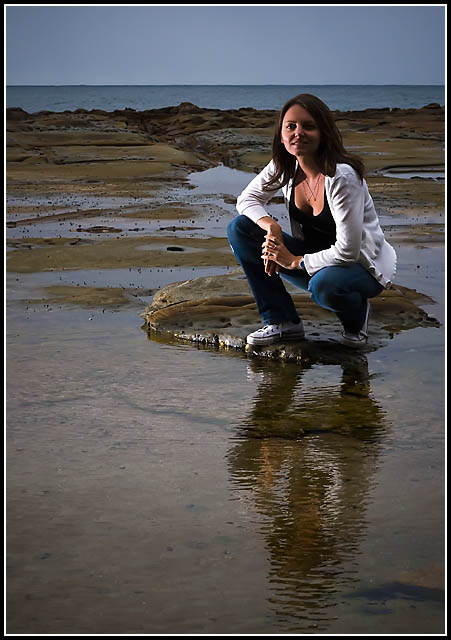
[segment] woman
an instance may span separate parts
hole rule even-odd
[[[369,308],[368,300],[391,286],[396,269],[396,253],[386,241],[364,178],[364,167],[361,160],[345,150],[342,139],[329,108],[316,96],[301,94],[288,101],[280,112],[274,137],[271,162],[250,183],[237,200],[238,215],[228,226],[229,242],[247,277],[264,323],[263,327],[246,337],[249,344],[266,345],[282,340],[304,338],[304,327],[291,298],[280,277],[310,292],[313,300],[322,307],[335,312],[343,325],[343,341],[350,346],[366,345]],[[264,206],[281,187],[290,216],[292,236],[283,232],[281,226],[266,211]]]

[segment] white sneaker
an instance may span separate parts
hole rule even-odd
[[[368,325],[370,309],[370,305],[367,299],[367,306],[365,318],[364,323],[361,329],[358,333],[352,333],[345,330],[342,334],[342,340],[344,344],[351,347],[358,348],[365,345],[368,339]]]
[[[263,346],[275,343],[284,340],[299,340],[304,338],[305,334],[302,319],[298,324],[287,322],[276,324],[266,325],[260,329],[252,333],[247,336],[247,343],[252,345]]]

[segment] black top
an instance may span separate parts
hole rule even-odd
[[[326,193],[324,193],[324,205],[323,209],[318,215],[308,214],[297,208],[294,201],[294,189],[293,187],[289,207],[289,213],[292,218],[301,225],[304,237],[305,245],[305,253],[314,253],[331,247],[336,241],[336,226],[327,200]]]

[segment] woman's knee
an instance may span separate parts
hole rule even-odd
[[[249,233],[249,232],[254,224],[247,216],[239,215],[234,217],[227,227],[227,233],[229,240],[241,234],[245,233]]]
[[[326,267],[315,274],[310,280],[308,288],[314,301],[321,306],[325,308],[334,309],[339,301],[343,293],[332,273],[328,272]]]
[[[238,215],[227,225],[227,234],[230,245],[235,252],[244,250],[248,251],[252,247],[256,246],[260,247],[261,243],[261,239],[259,239],[259,234],[264,233],[257,224],[245,215]]]

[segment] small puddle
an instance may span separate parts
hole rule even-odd
[[[8,302],[16,303],[35,300],[40,298],[42,294],[41,289],[52,285],[90,287],[105,287],[143,290],[143,296],[139,296],[147,303],[150,303],[153,296],[148,295],[149,288],[153,292],[173,283],[200,277],[223,275],[229,271],[229,267],[174,267],[170,268],[137,268],[93,270],[67,270],[55,272],[40,272],[27,274],[21,273],[7,272]]]
[[[188,180],[196,187],[189,192],[199,194],[210,194],[214,195],[220,193],[229,194],[237,197],[255,176],[254,174],[230,168],[221,164],[215,167],[202,172],[196,172],[189,175]]]
[[[188,191],[189,194],[193,194],[197,196],[210,195],[215,198],[214,202],[234,215],[237,214],[236,206],[235,202],[218,200],[218,194],[229,195],[235,200],[256,175],[252,173],[230,168],[221,164],[216,167],[200,172],[189,174],[188,179],[195,188]],[[270,215],[280,222],[284,226],[284,230],[289,231],[289,220],[287,210],[284,204],[275,204],[270,202],[265,207]]]
[[[441,181],[445,180],[445,171],[440,167],[409,167],[398,166],[379,171],[377,173],[386,177],[405,179],[419,178],[424,179],[431,179],[437,181]]]

